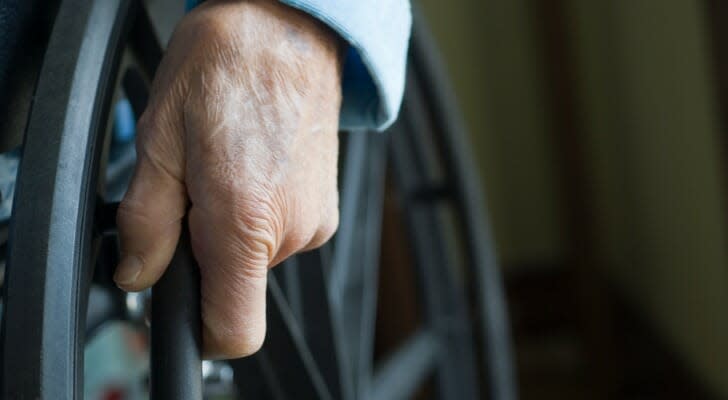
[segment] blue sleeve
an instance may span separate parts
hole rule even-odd
[[[342,82],[343,100],[340,121],[341,129],[373,128],[383,130],[395,120],[398,113],[404,89],[406,58],[411,25],[411,13],[409,0],[278,0],[283,3],[305,11],[328,25],[350,44],[345,61]]]
[[[396,119],[400,106],[404,89],[406,58],[411,25],[411,13],[409,0],[278,0],[283,3],[308,13],[326,24],[339,34],[350,46],[346,54],[342,79],[343,98],[339,126],[343,129],[372,129],[383,130]],[[186,0],[188,9],[194,6],[199,0]]]

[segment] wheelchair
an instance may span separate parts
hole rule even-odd
[[[437,56],[420,15],[416,13],[401,117],[386,133],[342,132],[340,166],[340,229],[331,241],[320,249],[296,255],[270,272],[267,309],[268,331],[263,348],[254,356],[232,361],[202,361],[200,357],[199,276],[184,234],[170,268],[151,292],[124,294],[110,279],[119,257],[115,221],[116,207],[134,166],[133,146],[117,145],[113,127],[119,104],[128,104],[132,114],[140,116],[146,104],[150,82],[163,53],[146,5],[138,0],[0,0],[0,147],[12,168],[6,185],[0,185],[2,204],[12,204],[0,228],[2,279],[2,325],[0,333],[0,391],[3,399],[74,399],[94,396],[87,389],[89,346],[111,326],[121,326],[139,340],[135,344],[148,359],[137,366],[138,392],[117,392],[118,398],[149,397],[156,399],[394,399],[413,398],[510,400],[517,397],[503,288],[466,134]],[[114,357],[105,357],[103,363],[118,363]]]

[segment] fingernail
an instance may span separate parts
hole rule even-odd
[[[131,255],[127,255],[121,261],[116,270],[114,277],[115,282],[120,285],[129,285],[134,283],[142,271],[142,262],[137,256]]]

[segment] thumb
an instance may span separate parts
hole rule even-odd
[[[167,168],[158,162],[153,162],[144,150],[138,145],[138,158],[136,168],[130,186],[119,207],[117,214],[117,224],[120,238],[122,259],[115,272],[114,279],[119,287],[128,291],[138,291],[152,286],[161,276],[171,260],[180,235],[182,219],[185,215],[187,199],[185,187],[182,181],[171,174]]]

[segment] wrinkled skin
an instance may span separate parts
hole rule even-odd
[[[122,247],[122,259],[114,279],[123,290],[136,291],[150,287],[160,278],[171,259],[181,231],[183,216],[188,215],[193,250],[201,270],[201,285],[204,353],[207,358],[232,358],[248,355],[260,349],[265,335],[266,278],[268,269],[295,253],[320,246],[331,237],[338,225],[337,163],[338,141],[337,135],[340,104],[341,44],[337,36],[310,16],[271,0],[249,1],[209,1],[186,16],[177,27],[153,84],[149,106],[139,120],[137,147],[138,159],[132,183],[120,206],[117,217]]]

